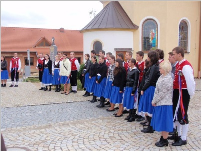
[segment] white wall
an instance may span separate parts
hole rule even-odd
[[[92,31],[90,32],[84,32],[83,35],[83,53],[86,54],[86,53],[90,54],[90,52],[93,48],[93,43],[98,40],[102,43],[103,47],[103,51],[104,49],[105,53],[110,52],[114,55],[116,54],[114,50],[114,48],[132,48],[133,51],[133,32],[131,31]]]

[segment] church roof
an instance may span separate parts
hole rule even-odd
[[[138,29],[138,26],[133,23],[118,1],[112,1],[106,5],[85,27],[80,31],[94,29],[110,29],[108,28],[114,29],[118,29],[116,28],[123,29]]]

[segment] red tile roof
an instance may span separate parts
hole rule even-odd
[[[33,28],[29,28],[9,27],[1,27],[1,51],[4,52],[26,52],[28,48],[31,52],[45,53],[49,53],[50,52],[50,48],[48,46],[42,47],[35,46],[44,38],[49,42],[52,43],[52,37],[56,38],[55,39],[55,43],[58,51],[64,51],[71,52],[69,51],[79,52],[83,52],[83,34],[78,31],[80,30],[71,30],[57,29],[51,29]]]

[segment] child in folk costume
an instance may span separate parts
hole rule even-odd
[[[96,83],[95,85],[93,98],[96,102],[96,97],[100,97],[100,104],[96,106],[99,108],[101,108],[105,106],[104,103],[105,102],[105,98],[103,97],[105,85],[106,85],[107,69],[107,65],[105,63],[105,58],[102,56],[100,56],[99,59],[99,64],[97,68]]]
[[[168,62],[170,61],[164,61],[160,63],[159,68],[161,75],[158,80],[156,84],[156,86],[153,99],[152,102],[152,106],[154,106],[153,114],[151,122],[151,125],[155,131],[157,131],[161,132],[161,136],[162,135],[159,142],[158,142],[154,144],[158,147],[168,146],[168,142],[167,137],[168,139],[168,133],[172,131],[173,129],[173,116],[172,118],[173,110],[172,101],[173,87],[173,83],[171,83],[173,80],[171,74],[171,64]]]
[[[7,66],[7,61],[6,61],[4,56],[2,56],[1,59],[1,87],[6,87],[6,84],[8,77],[9,79],[8,75]]]
[[[114,79],[112,83],[112,88],[111,92],[110,101],[112,104],[117,104],[115,103],[119,104],[119,109],[117,113],[116,112],[115,117],[119,117],[123,116],[123,92],[125,84],[126,77],[126,73],[125,68],[124,69],[122,62],[124,62],[120,59],[117,59],[115,63],[114,75]]]
[[[48,54],[46,54],[45,57],[45,59],[43,63],[43,70],[42,83],[45,85],[44,90],[45,91],[47,90],[47,86],[49,86],[49,91],[51,91],[52,79],[52,60],[50,60],[50,58]]]
[[[43,68],[43,63],[45,59],[44,58],[41,53],[37,55],[39,56],[37,57],[39,57],[37,61],[37,64],[36,69],[40,70],[39,71],[39,80],[41,84],[41,88],[38,90],[44,90],[44,87],[42,82]]]
[[[109,58],[109,62],[110,64],[108,68],[107,81],[107,82],[104,93],[104,98],[110,99],[112,86],[112,83],[114,79],[114,74],[113,72],[115,68],[115,57],[114,55],[110,55]],[[110,103],[111,107],[108,109],[105,110],[109,111],[114,111],[114,104]]]
[[[153,133],[153,129],[152,126],[150,126],[152,114],[153,112],[153,108],[154,108],[151,103],[153,98],[154,93],[156,85],[156,83],[160,75],[159,68],[158,60],[159,58],[158,53],[155,51],[149,51],[147,60],[149,61],[150,66],[147,72],[146,73],[145,78],[145,82],[141,90],[141,95],[139,105],[138,112],[142,112],[145,113],[147,119],[149,123],[148,127],[145,129],[141,130],[141,132],[146,133]]]
[[[59,74],[60,62],[59,57],[57,54],[55,57],[54,67],[53,78],[52,85],[55,85],[56,87],[55,92],[60,92],[59,88],[60,82],[60,78]]]
[[[70,81],[72,89],[72,91],[70,92],[77,93],[77,72],[79,71],[80,67],[80,65],[78,61],[74,56],[75,56],[74,52],[71,52],[70,55],[70,59],[69,59],[71,63],[71,74]]]
[[[131,122],[135,120],[136,112],[137,108],[138,92],[137,87],[138,89],[139,77],[139,71],[136,66],[136,60],[132,58],[129,62],[129,68],[127,74],[126,81],[126,85],[124,93],[124,97],[123,106],[127,108],[128,109],[130,109],[129,114],[129,116],[124,120],[128,120],[128,122]]]
[[[94,92],[94,90],[96,83],[97,68],[98,67],[97,58],[95,55],[91,57],[91,63],[92,61],[89,71],[89,84],[87,86],[86,91],[90,93],[93,92]],[[93,95],[93,99],[89,102],[95,103],[94,102],[98,101],[96,99],[96,96]]]
[[[64,60],[60,61],[60,74],[59,72],[60,78],[60,84],[64,84],[64,92],[60,93],[63,94],[67,95],[71,92],[69,90],[70,88],[70,83],[71,67],[71,63],[67,57],[67,55],[65,54],[63,54],[63,59]]]
[[[192,65],[185,59],[184,58],[184,49],[180,47],[176,47],[172,50],[173,54],[173,58],[178,62],[176,66],[174,78],[173,87],[173,97],[172,102],[173,100],[173,119],[175,127],[177,126],[178,138],[179,139],[172,144],[174,146],[179,146],[186,145],[187,143],[188,123],[189,125],[188,114],[188,109],[190,100],[193,96],[195,92],[195,91],[194,71]]]
[[[90,79],[89,78],[89,72],[91,64],[91,62],[89,58],[90,58],[90,55],[89,54],[85,54],[85,58],[86,62],[84,68],[84,73],[81,75],[84,76],[84,88],[86,89],[88,87]],[[83,96],[85,97],[90,96],[90,92],[89,92],[86,90],[85,94]]]
[[[18,87],[19,76],[19,72],[21,68],[21,62],[20,58],[17,57],[17,53],[14,53],[14,57],[11,59],[10,64],[11,78],[12,84],[8,87]],[[14,86],[14,79],[16,79],[16,83]]]

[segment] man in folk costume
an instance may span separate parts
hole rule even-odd
[[[71,69],[71,74],[70,81],[72,89],[71,93],[72,92],[77,93],[77,72],[79,71],[80,67],[80,65],[78,61],[74,56],[75,55],[74,52],[71,52],[70,55]]]
[[[160,49],[157,49],[154,51],[158,52],[159,56],[159,64],[164,61],[164,51]]]
[[[14,57],[11,59],[10,64],[11,78],[12,84],[8,87],[18,87],[19,76],[19,72],[21,68],[21,62],[20,58],[17,57],[17,53],[14,53]],[[14,86],[14,79],[16,79],[16,83]]]
[[[109,53],[106,53],[106,64],[108,68],[110,66],[109,57],[109,56],[113,54],[111,52],[107,52]]]
[[[41,88],[38,90],[44,90],[44,86],[42,82],[43,68],[43,63],[45,59],[44,58],[42,54],[41,53],[37,56],[39,57],[37,61],[37,66],[36,67],[39,71],[39,79],[41,84]]]
[[[107,66],[106,61],[107,63],[107,57],[105,57],[105,51],[104,50],[100,50],[99,52],[99,56],[104,57],[104,62]],[[100,64],[100,63],[99,62],[99,64]]]
[[[195,92],[195,88],[194,73],[192,66],[185,58],[184,60],[184,49],[180,47],[176,47],[172,50],[174,59],[178,62],[176,66],[174,78],[173,87],[173,114],[174,118],[173,119],[175,127],[177,127],[178,136],[179,136],[177,140],[171,145],[176,146],[186,145],[187,143],[187,136],[189,120],[188,119],[188,114],[187,114],[190,98],[192,98]]]

